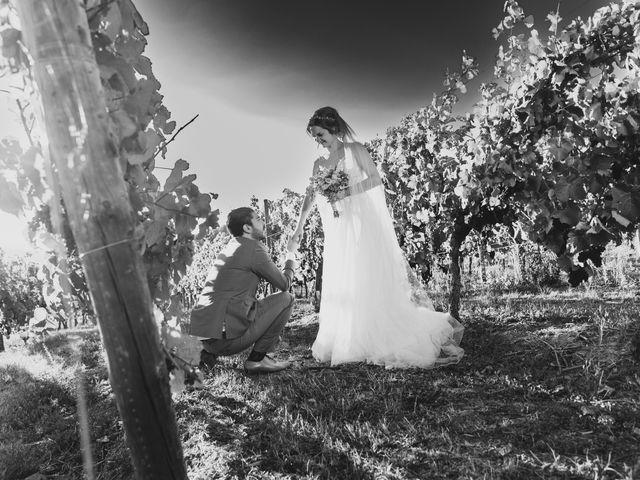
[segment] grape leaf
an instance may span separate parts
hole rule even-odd
[[[164,186],[164,190],[168,192],[174,190],[183,180],[183,176],[182,172],[189,168],[189,163],[182,159],[176,161],[174,166],[166,180]]]
[[[19,191],[14,183],[8,181],[0,174],[0,209],[8,213],[15,215],[21,214],[23,209],[23,201]]]
[[[581,213],[579,207],[576,205],[571,205],[571,206],[563,210],[558,213],[558,217],[560,220],[562,222],[569,225],[574,226],[578,225],[581,217]]]
[[[632,222],[631,221],[620,214],[615,210],[614,209],[611,213],[613,218],[620,224],[624,227],[628,227]]]

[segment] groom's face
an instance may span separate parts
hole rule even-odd
[[[254,212],[252,216],[251,226],[251,230],[250,234],[253,239],[258,241],[265,239],[265,235],[264,230],[265,225],[264,221],[258,214]]]

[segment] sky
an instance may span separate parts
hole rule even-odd
[[[248,204],[250,197],[277,199],[285,187],[300,192],[305,190],[314,160],[323,153],[305,131],[308,119],[315,109],[328,105],[337,108],[362,142],[384,135],[387,129],[431,101],[434,92],[441,91],[444,71],[457,69],[464,49],[479,61],[481,74],[475,88],[490,77],[498,44],[490,32],[502,19],[503,0],[459,0],[455,2],[416,0],[353,0],[314,2],[297,0],[133,0],[150,30],[145,54],[151,59],[155,76],[160,82],[165,104],[180,127],[198,114],[198,118],[181,132],[171,144],[166,158],[156,165],[170,168],[178,158],[188,161],[201,191],[220,195],[211,205],[225,214],[231,208]],[[534,15],[535,26],[542,34],[549,26],[545,15],[559,8],[563,23],[578,16],[585,18],[609,1],[594,0],[520,0],[525,13]],[[470,109],[477,96],[472,85],[465,103]],[[0,247],[11,241],[11,234],[0,236]],[[25,243],[16,232],[14,248]],[[5,225],[12,223],[0,212],[0,221]],[[0,93],[0,108],[6,110],[5,101]]]

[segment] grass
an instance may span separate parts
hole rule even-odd
[[[45,341],[25,346],[10,342],[6,352],[0,354],[0,480],[21,479],[38,472],[50,478],[83,478],[77,412],[78,365],[83,364],[87,387],[87,397],[90,407],[88,419],[92,436],[95,467],[99,479],[120,479],[131,478],[132,470],[107,376],[97,329],[67,331],[48,336]],[[112,438],[112,442],[105,442],[104,438]]]
[[[309,304],[298,302],[278,356],[292,359],[292,369],[273,375],[247,376],[241,369],[244,355],[224,358],[204,376],[204,388],[186,391],[173,398],[190,479],[536,479],[630,479],[640,475],[640,375],[631,355],[629,341],[638,324],[640,301],[633,292],[566,291],[535,295],[499,295],[466,299],[463,308],[465,358],[457,365],[435,370],[388,370],[372,365],[354,364],[332,367],[312,361],[309,349],[317,330],[317,318]],[[16,346],[0,356],[0,479],[20,479],[38,471],[54,478],[81,478],[75,387],[77,366],[81,360],[87,370],[90,423],[96,479],[127,479],[132,475],[95,330],[56,334],[30,350]]]

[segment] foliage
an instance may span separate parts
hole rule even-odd
[[[324,245],[324,235],[320,215],[316,207],[309,214],[307,218],[306,228],[300,243],[299,251],[303,255],[300,264],[300,275],[304,282],[312,283],[314,290],[321,291],[322,281],[323,253]],[[316,305],[316,312],[320,306]]]
[[[506,16],[501,25],[509,25],[508,48],[500,48],[496,65],[496,82],[482,86],[483,97],[471,121],[472,140],[468,143],[468,161],[475,161],[472,180],[460,182],[463,190],[469,182],[480,180],[494,186],[497,202],[517,204],[519,218],[530,238],[557,254],[560,268],[569,273],[570,284],[576,285],[593,273],[591,264],[598,266],[605,246],[611,241],[619,242],[637,226],[640,219],[640,158],[639,150],[640,98],[637,85],[640,72],[640,5],[631,0],[600,8],[587,22],[577,19],[558,32],[556,15],[549,16],[551,34],[544,42],[516,2],[509,0],[506,4]],[[512,30],[519,27],[526,33],[515,35]],[[498,28],[494,35],[502,35],[507,30]]]
[[[593,278],[589,283],[597,288],[601,286],[614,286],[623,290],[636,288],[640,286],[640,260],[639,247],[638,243],[633,243],[629,241],[624,241],[619,245],[608,245],[603,254],[602,266],[595,269],[596,273]]]
[[[192,258],[194,238],[201,238],[209,229],[217,226],[217,211],[211,211],[210,202],[216,195],[201,193],[194,182],[196,175],[186,173],[190,164],[179,158],[172,167],[155,167],[158,159],[166,160],[172,133],[176,126],[162,100],[160,84],[153,74],[150,59],[143,55],[148,27],[130,0],[87,0],[85,4],[95,56],[99,69],[106,100],[111,133],[118,146],[119,159],[128,187],[129,199],[136,216],[136,227],[133,235],[143,257],[151,292],[155,302],[166,307],[172,301],[171,290],[178,282]],[[35,218],[31,223],[33,238],[40,238],[46,249],[54,254],[47,273],[53,283],[70,283],[72,288],[57,289],[62,302],[69,302],[74,295],[84,303],[87,298],[86,284],[78,267],[80,255],[70,235],[66,234],[68,227],[64,206],[61,202],[56,174],[48,160],[48,151],[41,152],[39,138],[28,128],[34,122],[34,109],[29,105],[21,109],[23,122],[31,145],[25,150],[15,141],[3,140],[0,159],[0,208],[14,214],[22,213]],[[18,67],[28,86],[31,79],[30,66],[25,58]],[[157,168],[170,170],[163,183],[157,176]],[[17,68],[13,61],[12,72]]]
[[[8,257],[0,248],[0,334],[8,335],[14,330],[27,324],[32,315],[35,308],[43,303],[41,292],[43,282],[38,277],[37,265],[27,258]]]
[[[494,31],[496,38],[509,33],[506,44],[498,49],[494,81],[481,85],[481,99],[472,114],[454,116],[454,106],[466,89],[467,82],[478,74],[474,60],[464,54],[460,73],[445,75],[445,92],[434,96],[433,103],[402,119],[399,125],[389,129],[385,138],[374,140],[369,146],[380,167],[400,241],[412,265],[420,268],[424,279],[431,277],[432,256],[443,250],[450,252],[452,273],[458,268],[461,244],[473,229],[486,238],[493,235],[492,225],[501,224],[554,252],[560,268],[568,273],[572,286],[586,279],[601,262],[601,255],[609,241],[619,242],[637,228],[640,217],[640,132],[640,98],[638,91],[640,65],[640,5],[630,0],[600,8],[586,23],[577,18],[560,31],[556,14],[549,16],[551,34],[544,41],[515,0],[505,2],[505,18]],[[514,33],[520,27],[525,33]]]
[[[176,283],[191,259],[193,234],[197,227],[199,236],[204,235],[209,227],[217,227],[217,211],[211,211],[210,204],[213,195],[202,193],[194,183],[196,175],[183,173],[190,167],[185,160],[177,159],[163,185],[154,173],[157,156],[166,159],[168,136],[174,131],[176,123],[170,120],[170,113],[162,103],[162,97],[159,93],[160,84],[153,74],[150,60],[142,54],[146,45],[147,26],[130,0],[124,0],[117,2],[89,2],[87,9],[95,52],[107,100],[107,106],[114,131],[120,141],[120,154],[129,188],[130,201],[138,217],[137,235],[141,242],[141,247],[153,296],[157,299],[166,299],[170,292],[170,283]]]
[[[450,255],[451,289],[450,310],[455,317],[458,313],[460,288],[459,269],[461,247],[468,234],[474,229],[482,233],[497,222],[507,222],[513,219],[512,207],[493,200],[493,188],[484,182],[468,181],[465,189],[460,187],[461,182],[471,179],[473,166],[466,157],[470,127],[469,117],[461,118],[454,115],[454,108],[469,81],[478,75],[476,61],[465,53],[462,59],[461,72],[447,73],[444,82],[445,90],[433,98],[431,104],[404,118],[398,126],[389,128],[385,138],[371,142],[369,149],[379,165],[386,190],[389,207],[395,219],[398,237],[411,265],[419,270],[423,279],[428,280],[431,276],[432,256],[443,251]]]
[[[58,324],[65,327],[76,326],[79,320],[83,322],[93,314],[93,310],[76,245],[69,223],[65,220],[58,226],[54,227],[52,220],[56,218],[51,213],[49,204],[44,204],[34,210],[28,225],[28,231],[31,242],[50,255],[40,258],[38,276],[43,280],[42,295],[48,311],[57,320]],[[62,215],[66,220],[63,202],[59,202]],[[59,235],[54,235],[58,229],[62,230]]]

